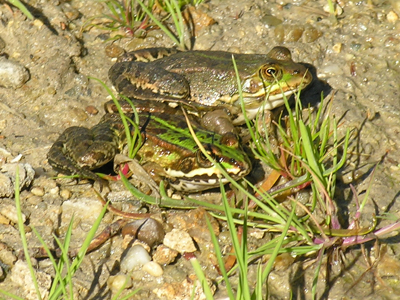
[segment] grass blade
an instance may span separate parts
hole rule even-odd
[[[24,256],[26,260],[35,289],[38,299],[41,300],[42,298],[39,289],[39,287],[33,266],[29,254],[26,236],[22,215],[20,199],[19,186],[19,167],[17,164],[16,168],[15,181],[15,200],[17,215],[18,223],[18,227],[20,234],[22,244],[24,253]]]

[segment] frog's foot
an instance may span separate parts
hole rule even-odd
[[[50,149],[47,156],[49,164],[56,170],[63,173],[74,175],[100,182],[100,185],[103,185],[105,181],[91,171],[105,164],[113,159],[118,149],[118,145],[119,137],[115,130],[111,127],[112,123],[110,118],[104,119],[98,124],[90,129],[82,127],[70,127],[64,131]]]
[[[78,131],[83,127],[71,127],[66,130],[63,133],[52,146],[49,151],[47,155],[48,161],[51,166],[56,170],[62,173],[73,175],[77,175],[94,180],[99,180],[100,178],[88,168],[79,166],[77,162],[72,159],[68,154],[67,156],[68,150],[67,152],[66,144],[73,133]]]
[[[140,49],[135,51],[129,52],[124,54],[118,58],[118,62],[126,62],[135,61],[148,62],[157,60],[177,53],[182,52],[175,48],[156,47],[154,48]]]

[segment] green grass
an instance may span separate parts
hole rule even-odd
[[[95,27],[106,31],[115,32],[122,32],[112,37],[111,40],[120,39],[126,37],[145,37],[148,31],[158,27],[181,49],[187,49],[188,47],[185,43],[185,31],[191,27],[187,25],[188,22],[184,18],[182,11],[187,5],[199,5],[203,0],[192,1],[188,0],[171,0],[157,1],[151,0],[147,1],[135,0],[125,0],[121,1],[113,0],[99,0],[107,6],[108,13],[90,18],[84,26],[84,29]]]
[[[6,1],[8,2],[16,7],[20,10],[22,11],[22,13],[30,19],[33,20],[33,16],[30,12],[21,1],[17,0],[10,0]]]

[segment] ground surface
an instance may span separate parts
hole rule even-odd
[[[319,78],[326,81],[335,92],[332,111],[340,119],[341,129],[356,128],[358,133],[352,140],[352,162],[340,177],[341,189],[336,200],[343,212],[354,212],[355,204],[345,187],[353,183],[361,197],[371,183],[370,200],[363,214],[367,225],[373,213],[390,212],[394,218],[399,218],[400,166],[399,144],[400,136],[400,38],[400,1],[343,1],[336,21],[324,9],[328,1],[225,1],[211,0],[198,8],[216,21],[213,25],[198,30],[193,49],[223,50],[247,53],[267,53],[273,46],[283,45],[291,49],[294,60],[314,65]],[[3,42],[0,51],[6,59],[29,70],[29,80],[20,87],[0,87],[0,133],[1,163],[9,162],[22,153],[21,162],[31,164],[36,175],[30,186],[22,191],[23,211],[32,226],[51,244],[53,231],[63,235],[73,212],[75,215],[73,245],[78,247],[102,207],[88,188],[91,184],[61,185],[48,177],[53,174],[45,158],[49,148],[63,130],[74,125],[91,126],[97,123],[102,115],[102,104],[106,101],[107,93],[92,77],[99,78],[111,86],[106,75],[113,61],[106,53],[108,33],[95,29],[81,33],[80,28],[89,18],[106,12],[102,4],[94,1],[48,1],[32,0],[28,6],[37,18],[33,22],[16,10],[12,13],[4,3],[0,7],[0,37]],[[331,278],[326,279],[330,288],[321,298],[328,299],[397,299],[400,291],[396,285],[400,279],[400,249],[398,236],[384,239],[388,249],[375,272],[368,272],[345,296],[345,293],[367,268],[363,259],[357,251],[347,254],[348,265]],[[116,237],[112,243],[89,255],[78,273],[75,286],[77,299],[110,299],[106,282],[111,274],[116,274],[122,250],[117,248],[122,238]],[[309,299],[312,271],[302,270],[305,265],[295,264],[289,270],[275,271],[270,278],[272,299],[289,299],[291,289],[295,299]],[[152,290],[167,283],[182,282],[193,272],[188,261],[181,259],[171,265],[164,266],[164,276],[156,278],[139,270],[134,277],[134,287],[144,287],[138,298],[160,299]],[[0,226],[1,261],[12,268],[16,263],[15,251],[21,248],[18,232],[12,225],[14,219],[7,213],[14,204],[14,198],[5,196],[0,201],[0,212],[3,216]],[[115,45],[128,50],[159,46],[173,46],[172,42],[159,31],[153,31],[144,39],[124,39]],[[196,230],[201,231],[202,213],[178,212],[168,221],[167,230],[180,227],[187,231],[189,226],[183,220],[193,218],[200,224]],[[2,276],[0,287],[30,300],[23,283],[11,282],[9,273]],[[38,269],[51,274],[48,260],[39,260]],[[370,180],[371,168],[387,154],[377,169],[372,184]],[[217,274],[211,263],[206,263],[210,278],[215,278]],[[31,233],[27,235],[31,246],[39,245]],[[115,188],[115,197],[123,198],[128,194]],[[107,215],[103,226],[111,223],[113,216]],[[90,106],[94,106],[100,112],[92,115]]]

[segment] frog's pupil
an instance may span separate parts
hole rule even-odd
[[[270,75],[270,76],[274,76],[276,73],[276,69],[272,68],[270,68],[266,70],[266,73]]]

